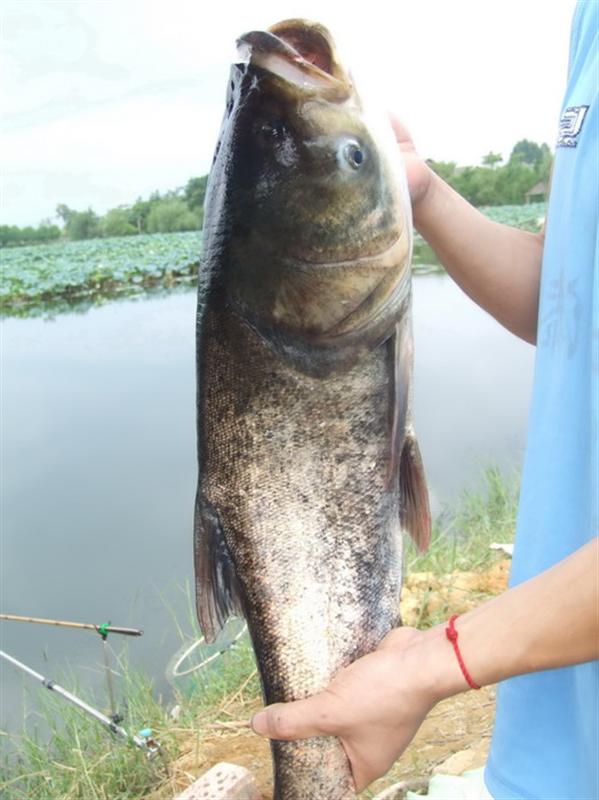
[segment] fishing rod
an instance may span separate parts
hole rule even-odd
[[[110,622],[100,625],[50,619],[31,617],[0,613],[0,620],[23,622],[49,625],[80,629],[94,630],[101,635],[113,633],[130,636],[139,636],[143,635],[143,630],[131,628],[112,626]]]
[[[152,729],[143,729],[137,734],[131,734],[113,720],[55,682],[45,677],[7,653],[0,649],[0,657],[40,682],[46,688],[56,693],[94,718],[117,736],[145,751],[147,757],[152,758],[161,751],[161,746],[152,736]]]
[[[0,620],[49,625],[74,629],[92,630],[98,633],[102,640],[102,646],[107,688],[112,720],[116,725],[124,718],[117,712],[112,677],[112,670],[110,664],[110,657],[107,639],[109,632],[129,636],[142,636],[144,631],[137,629],[115,626],[108,622],[100,625],[76,622],[7,614],[1,613]]]

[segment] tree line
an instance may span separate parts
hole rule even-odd
[[[47,219],[36,228],[0,225],[0,246],[14,246],[50,242],[63,238],[73,240],[154,233],[200,230],[203,219],[203,208],[208,176],[190,178],[185,186],[162,194],[155,192],[146,200],[139,198],[131,205],[123,205],[109,210],[102,216],[97,215],[91,207],[83,211],[72,209],[64,204],[57,205],[56,214],[62,223],[62,228]],[[491,152],[484,156],[481,166],[458,167],[455,162],[428,160],[429,165],[447,182],[475,206],[517,204],[526,203],[526,193],[539,182],[549,183],[553,157],[548,146],[524,139],[516,143],[506,163],[500,154]]]
[[[521,140],[513,148],[507,162],[503,163],[501,154],[491,152],[482,158],[482,166],[460,168],[453,162],[429,161],[429,166],[474,206],[518,205],[526,202],[526,194],[539,183],[545,184],[545,191],[539,192],[540,196],[547,193],[549,184],[553,160],[552,154],[547,144],[538,144],[528,140]]]
[[[52,242],[62,238],[74,241],[102,237],[111,237],[141,234],[200,230],[203,220],[203,208],[208,176],[190,178],[185,186],[164,193],[154,192],[145,200],[140,197],[131,205],[123,205],[109,210],[101,217],[90,207],[83,211],[70,208],[64,204],[58,204],[55,215],[62,221],[62,228],[47,221],[42,222],[37,228],[0,225],[0,246],[14,246]]]

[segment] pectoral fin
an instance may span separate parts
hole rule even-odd
[[[419,448],[418,443],[412,431],[408,430],[406,434],[401,452],[399,470],[400,502],[400,519],[402,527],[408,531],[420,552],[424,552],[429,547],[431,530],[431,519],[428,493],[421,454]]]
[[[390,454],[388,472],[388,483],[395,481],[402,447],[406,432],[406,428],[409,412],[412,368],[413,362],[413,348],[410,315],[406,314],[401,322],[397,324],[393,335],[388,341],[388,351],[391,364],[390,368],[392,377]]]
[[[426,550],[430,542],[431,520],[427,486],[421,454],[411,423],[412,409],[411,387],[413,356],[413,347],[411,317],[408,311],[402,318],[388,344],[393,380],[389,470],[389,482],[399,479],[400,499],[400,521],[403,529],[409,533],[421,552]]]
[[[215,509],[198,497],[196,501],[194,527],[194,549],[197,616],[207,643],[213,642],[229,616],[233,614],[243,614],[241,589],[232,558],[224,536],[221,522]]]

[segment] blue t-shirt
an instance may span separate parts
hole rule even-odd
[[[598,131],[599,1],[578,2],[573,20],[568,83],[561,116],[547,220],[542,272],[535,376],[511,580],[515,586],[559,562],[599,533],[598,419],[599,415],[599,136]],[[599,799],[599,663],[594,662],[566,668],[544,671],[507,680],[499,686],[495,728],[484,780],[494,800],[593,800]],[[560,630],[555,630],[555,648],[560,647]],[[539,610],[530,608],[531,619]]]

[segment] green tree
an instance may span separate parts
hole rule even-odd
[[[496,186],[497,192],[498,204],[521,204],[525,202],[525,193],[535,185],[539,179],[534,170],[522,163],[509,161],[504,167],[497,171],[497,182]]]
[[[59,204],[56,208],[56,215],[62,220],[64,225],[66,225],[71,217],[75,212],[64,204]]]
[[[162,232],[171,232],[191,230],[198,230],[201,224],[199,212],[191,212],[183,199],[178,197],[165,198],[153,203],[147,219],[147,229],[149,233]]]
[[[495,168],[503,159],[501,154],[490,151],[490,152],[483,157],[482,162],[483,165],[488,167]]]
[[[15,226],[0,225],[0,247],[27,245],[49,242],[59,239],[61,235],[61,231],[58,226],[50,224],[40,223],[36,229],[31,226],[23,228]]]
[[[200,210],[203,208],[205,197],[208,178],[208,174],[203,176],[191,178],[187,183],[184,190],[184,198],[190,210]]]
[[[543,151],[541,146],[534,142],[526,139],[523,139],[516,143],[510,155],[509,161],[515,163],[519,163],[527,165],[531,167],[537,167],[543,159]]]
[[[121,207],[109,210],[100,222],[100,227],[102,235],[106,237],[115,236],[123,236],[135,234],[138,232],[134,224],[131,223],[132,210],[125,207]]]
[[[535,168],[538,179],[546,182],[549,184],[553,167],[553,155],[549,147],[545,142],[541,146],[541,157]]]
[[[54,241],[59,239],[61,235],[61,231],[58,226],[49,222],[42,222],[37,228],[34,233],[34,238],[36,243]]]
[[[476,206],[485,205],[493,205],[500,204],[501,200],[497,191],[497,183],[499,171],[486,167],[467,167],[457,173],[452,183],[453,187],[471,203]]]
[[[72,240],[79,240],[92,238],[100,235],[99,218],[91,208],[81,212],[71,209],[64,204],[59,204],[56,210],[56,214],[63,220],[66,236]]]
[[[67,236],[71,239],[78,240],[93,238],[100,234],[99,225],[99,218],[90,207],[85,211],[80,212],[75,211],[71,217],[66,227]]]
[[[21,230],[16,226],[0,225],[0,246],[3,247],[19,245],[23,243]]]
[[[457,168],[453,162],[437,162],[431,159],[427,162],[431,168],[474,205],[487,205],[520,204],[526,201],[526,192],[541,180],[549,182],[552,166],[552,153],[546,144],[541,145],[522,139],[514,148],[507,163],[500,166],[501,155],[491,151],[483,159],[484,166]]]
[[[131,210],[131,218],[132,224],[134,224],[139,234],[147,231],[147,218],[150,212],[152,205],[151,200],[144,200],[140,197],[138,197]]]
[[[456,168],[457,166],[455,162],[450,162],[436,161],[428,158],[427,163],[435,173],[450,184],[456,173]]]

